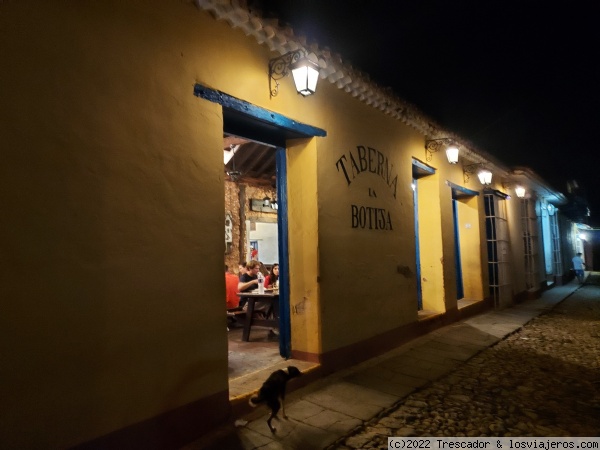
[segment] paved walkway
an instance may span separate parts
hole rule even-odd
[[[564,286],[556,286],[542,294],[540,298],[527,301],[506,309],[488,312],[448,326],[411,341],[385,354],[348,369],[336,373],[289,394],[286,403],[287,420],[283,419],[272,421],[277,428],[276,434],[271,434],[266,423],[268,412],[265,407],[260,407],[235,425],[225,426],[211,434],[187,446],[183,450],[218,449],[322,449],[327,448],[391,407],[416,390],[444,376],[477,354],[508,336],[536,317],[551,309],[577,289],[579,285],[574,281]]]

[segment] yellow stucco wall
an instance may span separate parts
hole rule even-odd
[[[482,275],[482,261],[481,248],[482,242],[485,243],[482,239],[480,225],[480,212],[482,209],[479,204],[481,200],[479,196],[474,196],[457,202],[459,222],[459,236],[464,294],[464,298],[476,300],[483,298]]]
[[[415,246],[413,221],[404,219],[412,216],[412,166],[411,151],[422,146],[422,138],[413,130],[383,115],[373,114],[374,110],[332,86],[325,85],[324,89],[327,102],[323,107],[327,139],[318,140],[319,256],[320,288],[322,305],[323,351],[328,351],[348,345],[416,320]],[[360,213],[361,208],[377,208],[384,229],[377,229],[374,223],[362,225],[353,222],[352,205]],[[389,178],[378,170],[380,158],[382,166]],[[355,161],[360,170],[352,170],[352,157]],[[365,161],[361,162],[360,148],[364,149]],[[369,167],[369,153],[374,159]]]
[[[419,236],[421,271],[421,281],[423,309],[432,311],[445,312],[445,297],[443,271],[444,257],[442,239],[441,212],[439,191],[440,177],[438,173],[417,179]]]
[[[0,51],[3,67],[0,73],[1,202],[5,219],[0,224],[2,245],[0,339],[1,343],[0,392],[5,413],[0,425],[1,448],[65,448],[227,389],[227,343],[223,302],[223,213],[222,118],[220,106],[193,97],[193,85],[199,79],[229,90],[247,90],[252,83],[264,85],[264,71],[257,68],[259,57],[248,61],[248,46],[242,38],[229,43],[224,26],[185,2],[118,2],[85,3],[63,2],[14,2],[2,5]],[[213,63],[224,60],[223,53],[255,66],[255,76],[227,78]]]
[[[317,195],[317,139],[290,141],[287,151],[288,191],[289,210],[288,214],[290,285],[290,311],[292,347],[295,351],[321,354],[321,333],[319,283],[319,253],[318,230]]]

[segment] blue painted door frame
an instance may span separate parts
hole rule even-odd
[[[413,206],[414,221],[415,237],[416,278],[417,300],[418,311],[423,309],[421,274],[420,249],[419,211],[418,196],[418,179],[425,177],[430,176],[435,174],[435,169],[420,161],[413,158],[412,166]]]
[[[279,291],[279,308],[280,314],[279,321],[280,337],[279,341],[280,355],[288,360],[291,354],[291,327],[289,301],[289,256],[288,213],[287,182],[286,150],[282,148],[276,148],[276,175],[278,207],[277,216],[278,238],[278,256],[280,268]]]
[[[423,310],[422,297],[421,272],[420,257],[419,231],[418,210],[418,183],[416,178],[413,178],[413,189],[414,219],[415,237],[416,259],[416,275],[417,297],[417,302],[418,310]]]
[[[455,258],[456,275],[457,295],[457,299],[462,299],[464,296],[464,290],[463,281],[461,260],[460,245],[459,222],[458,211],[458,202],[456,199],[452,199],[454,230]]]

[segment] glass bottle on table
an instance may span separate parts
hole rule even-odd
[[[260,271],[257,276],[258,278],[258,293],[260,294],[264,294],[264,283],[265,279],[262,273]]]

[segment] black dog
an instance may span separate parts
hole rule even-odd
[[[278,370],[272,373],[263,384],[259,391],[257,396],[249,398],[249,404],[254,407],[261,403],[266,403],[271,410],[271,414],[267,420],[267,423],[272,433],[275,433],[276,429],[271,424],[272,419],[277,417],[277,414],[281,406],[283,418],[286,418],[284,403],[287,382],[291,379],[302,375],[297,367],[289,366],[286,370]]]

